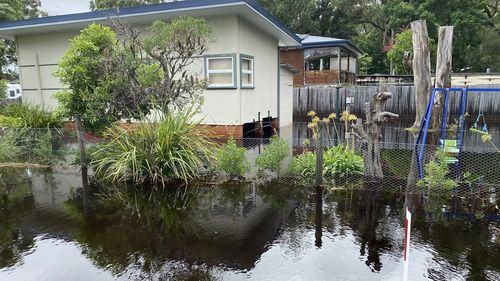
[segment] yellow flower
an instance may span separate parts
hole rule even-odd
[[[327,117],[332,120],[336,119],[336,114],[334,113],[332,113]]]
[[[356,121],[357,120],[357,116],[353,114],[350,114],[348,117],[348,121]]]
[[[322,122],[326,124],[330,123],[330,119],[325,117],[325,118],[322,119]]]
[[[317,126],[316,123],[308,123],[307,127],[310,129],[315,128]]]
[[[317,116],[315,116],[312,120],[312,122],[316,123],[321,119]]]
[[[492,140],[492,136],[488,133],[487,133],[483,135],[482,138],[483,142],[487,142]]]
[[[343,111],[340,119],[342,120],[340,121],[344,121],[348,120],[349,115],[350,115],[349,111]]]
[[[309,111],[307,115],[308,116],[312,117],[316,116],[316,112],[314,111]]]

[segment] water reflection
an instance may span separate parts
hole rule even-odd
[[[120,187],[95,187],[88,214],[84,215],[82,193],[72,185],[79,182],[78,173],[35,171],[30,175],[24,170],[2,171],[0,179],[1,208],[0,227],[0,280],[165,280],[288,280],[292,278],[322,280],[362,280],[399,279],[402,270],[403,214],[405,204],[411,206],[414,212],[413,233],[412,275],[416,280],[485,279],[498,280],[500,276],[500,253],[497,199],[454,199],[450,196],[422,198],[409,193],[384,193],[386,183],[378,181],[377,186],[361,186],[360,190],[318,190],[285,186],[277,183],[264,186],[249,184],[229,184],[217,186],[196,186],[160,191],[149,191]]]

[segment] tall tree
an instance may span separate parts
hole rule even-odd
[[[136,6],[140,5],[153,4],[164,2],[164,0],[91,0],[90,3],[90,8],[92,11],[99,10],[128,7]]]
[[[264,6],[267,10],[287,25],[292,30],[297,33],[309,34],[310,33],[316,34],[319,30],[319,23],[313,19],[313,15],[316,10],[316,0],[282,0],[278,1],[274,0],[258,0],[258,2]]]

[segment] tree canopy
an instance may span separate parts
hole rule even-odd
[[[470,71],[484,71],[488,66],[494,71],[500,71],[500,57],[496,52],[500,46],[500,21],[497,16],[500,9],[500,1],[496,0],[344,0],[311,0],[281,1],[259,0],[269,11],[281,20],[297,33],[312,33],[316,35],[348,39],[354,40],[367,55],[363,63],[369,62],[367,73],[389,73],[389,58],[387,52],[392,49],[395,43],[392,38],[397,38],[398,34],[408,29],[410,22],[419,19],[427,20],[430,39],[436,42],[439,26],[453,25],[455,29],[453,48],[453,65],[454,71],[460,71],[466,69]],[[393,57],[393,61],[397,58],[400,62],[402,58]]]
[[[164,0],[91,0],[90,3],[90,9],[93,11],[98,10],[102,10],[116,8],[130,7],[135,6],[149,4],[154,4],[164,2]]]

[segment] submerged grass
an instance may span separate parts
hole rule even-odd
[[[197,112],[191,108],[179,111],[165,113],[158,122],[146,121],[138,124],[135,128],[127,130],[116,126],[110,129],[104,136],[110,141],[100,145],[91,155],[91,163],[98,178],[115,182],[131,182],[141,184],[147,183],[158,184],[179,180],[186,182],[199,176],[204,168],[210,163],[214,156],[214,150],[215,144],[210,141],[207,128],[201,124],[201,120],[195,121],[194,116]]]

